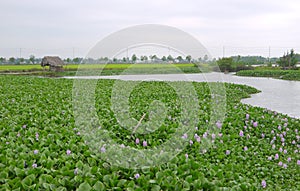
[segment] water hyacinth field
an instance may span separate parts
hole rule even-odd
[[[148,168],[135,169],[131,168],[124,168],[112,165],[100,156],[107,152],[106,146],[91,149],[84,138],[82,131],[76,127],[72,99],[73,80],[56,78],[42,78],[26,76],[8,76],[2,75],[0,81],[0,190],[127,190],[300,190],[300,137],[299,132],[300,120],[288,117],[277,112],[240,103],[240,100],[258,92],[258,90],[244,85],[226,84],[226,115],[223,123],[216,123],[215,127],[219,129],[219,133],[215,134],[209,133],[207,124],[210,119],[211,99],[208,83],[184,82],[171,82],[181,86],[192,85],[196,90],[199,105],[198,122],[194,128],[195,134],[182,133],[181,139],[186,140],[187,144],[183,151],[166,163]],[[113,84],[117,81],[104,79],[97,82],[95,105],[100,124],[98,128],[108,130],[111,134],[111,138],[119,144],[121,148],[130,147],[143,150],[157,147],[167,140],[172,139],[172,135],[178,127],[177,117],[180,112],[180,105],[179,98],[171,87],[163,82],[143,82],[136,86],[129,97],[130,109],[130,116],[138,121],[145,114],[143,122],[149,120],[147,109],[153,100],[160,100],[168,110],[166,117],[160,127],[153,132],[146,135],[133,134],[119,125],[111,108],[111,96]],[[206,150],[200,149],[202,143],[208,137],[213,143],[212,147]],[[133,82],[127,80],[128,85]]]

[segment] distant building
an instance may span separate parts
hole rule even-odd
[[[65,64],[62,59],[61,59],[57,56],[46,56],[42,59],[41,64],[42,67],[49,66],[49,70],[52,71],[63,71],[63,67]]]

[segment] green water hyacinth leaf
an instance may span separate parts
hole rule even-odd
[[[35,179],[35,175],[32,174],[28,176],[23,179],[22,182],[21,182],[24,189],[29,189],[32,185],[33,187],[32,183],[33,183]]]
[[[105,187],[103,183],[99,181],[98,181],[94,184],[93,189],[99,191],[97,190],[101,191],[105,191]]]
[[[78,189],[76,190],[79,191],[88,191],[92,190],[92,187],[88,184],[90,183],[85,182],[81,184],[80,184]]]

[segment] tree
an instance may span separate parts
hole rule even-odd
[[[35,56],[34,55],[30,55],[30,58],[29,59],[32,64],[35,64]]]
[[[141,56],[140,59],[142,61],[147,61],[148,59],[148,57],[146,56]]]
[[[18,58],[17,60],[17,64],[24,64],[25,60],[24,58]]]
[[[206,62],[208,61],[208,55],[205,55],[203,59],[205,63]]]
[[[9,60],[10,65],[11,64],[15,64],[15,58],[14,57],[10,57]]]
[[[180,62],[184,61],[183,60],[182,56],[177,56],[177,58],[176,59]]]
[[[134,64],[137,60],[137,56],[134,54],[133,54],[131,59]]]
[[[167,60],[166,56],[164,56],[160,59],[165,62],[166,60],[167,62]]]
[[[79,64],[81,60],[79,57],[75,57],[77,58],[73,58],[73,62],[77,64]]]
[[[228,72],[232,70],[233,63],[233,59],[232,57],[228,58],[224,58],[226,57],[219,59],[217,62],[218,65],[220,69],[220,71],[224,72]]]
[[[191,55],[187,55],[186,58],[186,60],[190,63],[192,59]]]
[[[150,56],[151,61],[156,61],[158,59],[157,55],[154,55]]]
[[[118,59],[117,58],[113,58],[113,63],[117,63]]]
[[[143,59],[145,60],[143,61],[148,61],[148,56],[145,55]]]
[[[291,49],[291,52],[289,58],[290,56],[289,65],[291,67],[295,67],[298,61],[295,54],[293,49]]]
[[[174,60],[174,58],[170,55],[168,55],[167,60],[171,62],[175,61]]]
[[[279,65],[280,66],[284,68],[288,68],[295,67],[298,61],[293,49],[291,49],[291,52],[283,53],[285,54],[281,57],[279,59],[277,62]]]
[[[72,62],[71,61],[70,57],[69,59],[68,57],[65,61],[68,63]]]
[[[6,60],[4,57],[0,57],[0,63],[3,64]]]

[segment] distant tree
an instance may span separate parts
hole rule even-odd
[[[224,58],[226,57],[219,59],[217,62],[218,65],[220,69],[220,71],[224,72],[228,72],[232,70],[233,62],[233,58],[229,57],[231,58]]]
[[[288,68],[295,67],[298,61],[295,53],[294,52],[293,48],[289,54],[289,52],[285,53],[284,54],[282,57],[281,56],[277,62],[279,65],[280,66],[284,68]]]
[[[147,56],[143,56],[143,54],[140,58],[141,61],[147,61],[148,59],[148,57]]]
[[[73,60],[73,63],[79,64],[81,60],[79,57],[75,57],[77,58],[73,58],[72,62]]]
[[[157,55],[153,55],[151,56],[150,57],[150,58],[152,62],[157,60],[158,59]]]
[[[134,64],[137,60],[137,57],[134,53],[131,58],[131,59]]]
[[[68,58],[64,60],[68,63],[71,63],[72,60],[69,58]]]
[[[143,59],[145,60],[143,61],[148,61],[148,56],[145,55]]]
[[[186,56],[186,60],[190,63],[192,59],[191,55],[187,55],[189,56]]]
[[[168,55],[167,60],[172,62],[173,60],[174,62],[174,58],[170,55]]]
[[[117,58],[113,58],[113,63],[117,63],[118,59]]]
[[[208,59],[208,55],[205,55],[203,59],[205,63],[206,62],[207,62],[209,58]]]
[[[182,56],[177,56],[177,58],[176,59],[180,62],[184,61],[183,60]]]
[[[0,63],[3,64],[6,60],[4,57],[0,57]]]
[[[165,62],[166,60],[167,62],[167,60],[166,56],[164,56],[160,59]]]
[[[293,49],[292,48],[289,56],[289,67],[295,67],[298,61],[296,57],[296,55]]]
[[[11,64],[15,64],[16,59],[14,57],[10,57],[9,60],[10,65]]]
[[[32,64],[35,64],[35,56],[34,55],[30,55],[29,60]]]
[[[25,60],[24,58],[19,58],[17,62],[19,63],[17,64],[24,64]]]
[[[127,62],[127,58],[125,57],[123,57],[122,60],[125,64]]]

